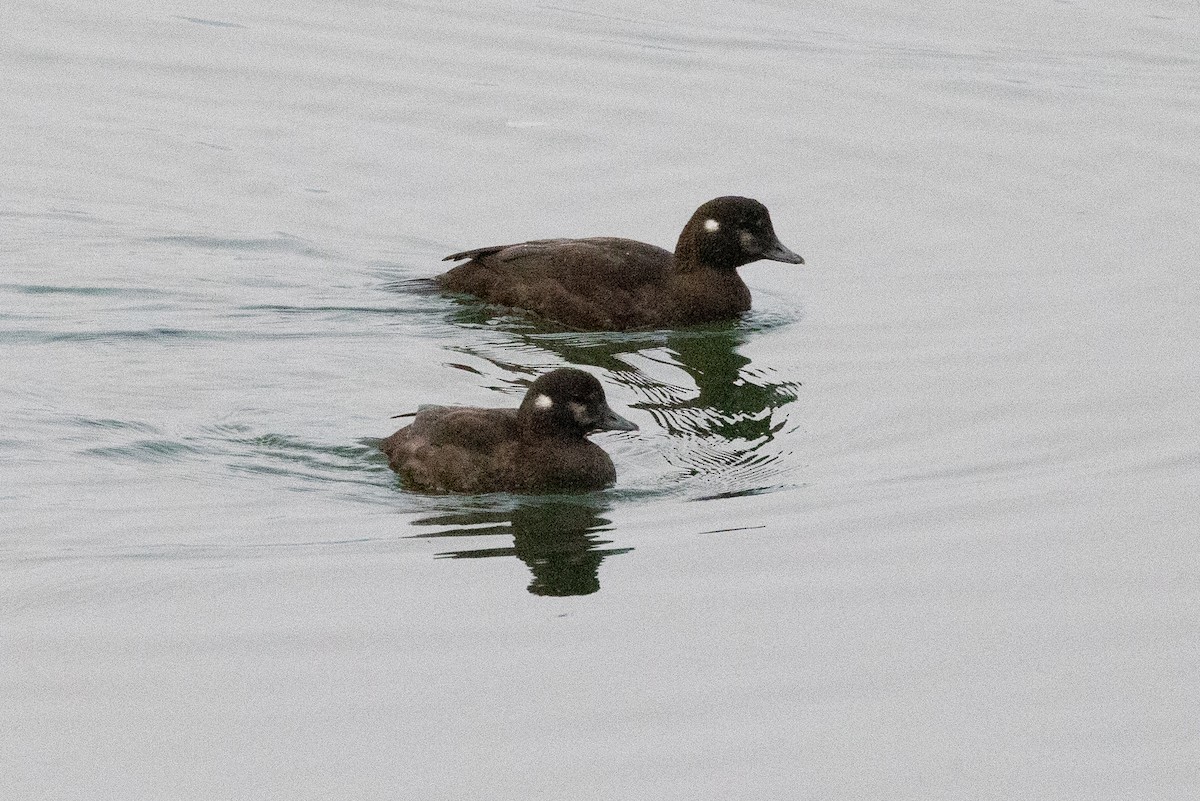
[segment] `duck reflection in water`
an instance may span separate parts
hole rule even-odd
[[[517,557],[528,566],[533,575],[527,591],[540,596],[567,596],[592,594],[600,590],[599,566],[606,557],[629,552],[633,548],[603,548],[612,542],[601,538],[598,533],[610,530],[611,521],[599,516],[608,506],[598,497],[584,495],[572,497],[519,499],[513,508],[505,510],[467,510],[442,514],[416,521],[417,526],[450,526],[450,528],[418,535],[422,538],[475,537],[494,535],[512,535],[513,546],[446,551],[437,555],[446,558]]]
[[[738,440],[762,444],[771,440],[782,425],[773,422],[772,412],[797,400],[798,383],[778,380],[767,371],[751,368],[751,360],[736,350],[746,339],[745,331],[727,325],[723,330],[680,332],[667,336],[667,350],[674,356],[674,360],[695,382],[698,394],[688,398],[673,392],[659,404],[643,404],[672,434],[682,431],[716,435],[728,441]]]

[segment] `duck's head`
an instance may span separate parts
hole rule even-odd
[[[639,429],[636,425],[617,414],[608,406],[603,388],[598,380],[589,373],[573,368],[559,368],[540,376],[529,388],[518,410],[518,417],[527,428],[542,435],[561,436],[580,438],[597,431],[630,431]]]
[[[803,258],[783,245],[775,234],[768,210],[763,204],[750,198],[735,196],[723,196],[706,202],[697,209],[682,232],[675,251],[677,266],[684,271],[703,266],[720,270],[730,270],[761,259],[797,264],[804,264]]]

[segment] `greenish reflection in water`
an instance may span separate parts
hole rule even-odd
[[[416,526],[451,526],[439,531],[416,535],[423,538],[468,537],[507,535],[512,537],[513,546],[454,550],[438,553],[439,557],[460,559],[469,558],[517,557],[527,565],[533,576],[527,590],[534,595],[561,597],[592,594],[600,589],[599,566],[606,557],[630,552],[632,548],[604,548],[612,541],[600,538],[599,533],[610,530],[611,521],[599,515],[609,507],[601,495],[585,495],[566,497],[517,499],[513,508],[448,512],[415,521]]]
[[[753,369],[750,358],[741,354],[737,349],[749,339],[746,330],[730,326],[723,329],[668,335],[667,348],[694,382],[699,394],[648,408],[652,413],[657,411],[665,428],[672,433],[689,430],[717,436],[726,440],[764,443],[773,439],[778,427],[773,424],[772,412],[796,401],[799,384],[775,378],[769,371]],[[699,410],[700,418],[686,414],[684,410]]]

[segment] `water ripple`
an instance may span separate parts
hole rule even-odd
[[[251,253],[277,252],[330,261],[341,261],[340,257],[301,238],[282,232],[278,232],[272,237],[255,237],[241,238],[200,235],[173,235],[150,237],[144,241],[151,243],[175,245],[206,250],[228,250]]]
[[[0,285],[0,289],[17,293],[32,295],[73,295],[87,297],[163,298],[173,298],[172,293],[136,286],[112,287],[90,286],[70,286],[39,284],[19,284],[5,283]]]
[[[84,455],[121,461],[146,462],[174,462],[182,456],[195,455],[202,453],[200,449],[181,441],[164,439],[145,439],[122,445],[99,446],[88,448],[82,451]]]

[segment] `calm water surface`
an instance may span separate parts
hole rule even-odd
[[[125,0],[100,7],[26,0],[4,10],[0,131],[0,513],[0,794],[5,798],[901,798],[1190,799],[1200,794],[1199,368],[1200,10],[1193,2],[1039,3],[966,10],[929,1],[799,9],[788,3],[615,4],[165,3]],[[749,194],[769,205],[780,237],[809,263],[744,267],[756,308],[739,322],[679,331],[586,335],[439,296],[423,283],[453,250],[546,236],[623,235],[670,247],[696,205],[718,194]],[[515,405],[533,376],[566,363],[590,369],[640,432],[597,436],[619,468],[616,488],[584,497],[421,497],[403,491],[372,444],[421,402]]]

